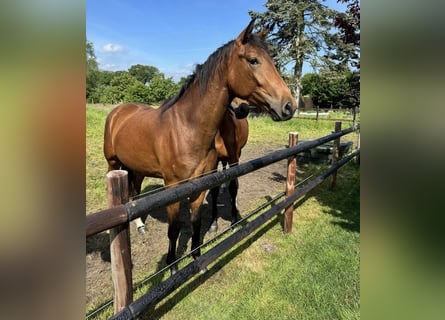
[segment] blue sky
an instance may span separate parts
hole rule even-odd
[[[264,12],[266,0],[226,0],[222,1],[200,0],[175,1],[135,0],[86,0],[86,34],[88,41],[93,43],[100,70],[126,70],[132,65],[138,64],[155,66],[168,77],[172,77],[176,81],[192,72],[196,64],[205,62],[208,56],[222,45],[235,38],[247,25],[250,21],[249,10]],[[336,0],[328,0],[324,3],[338,11],[344,11],[344,5],[337,4]]]

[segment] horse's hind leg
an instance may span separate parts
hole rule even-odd
[[[232,180],[231,179],[229,186],[229,191],[231,202],[231,206],[232,218],[231,225],[233,226],[239,219],[239,211],[237,207],[237,195],[239,186],[238,179],[236,178]]]
[[[195,259],[201,255],[200,249],[201,241],[201,212],[203,209],[202,204],[204,200],[206,192],[202,192],[195,198],[190,200],[190,210],[192,227],[193,227],[192,243],[191,245],[192,255]],[[207,269],[204,267],[200,272],[205,272]]]
[[[210,190],[211,194],[212,204],[211,208],[212,216],[211,224],[209,230],[210,233],[214,233],[217,232],[218,228],[217,220],[218,216],[217,207],[217,199],[219,194],[220,188],[221,187],[217,186],[216,187]]]
[[[132,180],[134,193],[133,197],[141,193],[141,187],[144,176],[133,172],[133,175]],[[134,220],[136,224],[137,231],[141,234],[145,234],[147,230],[147,229],[144,223],[140,217]]]
[[[108,160],[109,166],[109,170],[116,170],[120,169],[124,170],[128,172],[128,179],[129,197],[132,198],[141,193],[141,186],[144,176],[142,176],[120,163],[116,156],[115,158]],[[145,226],[141,218],[137,218],[133,221],[135,221],[138,232],[142,234],[147,231]]]
[[[122,165],[122,164],[116,156],[108,156],[108,158],[107,155],[105,157],[107,161],[108,165],[108,172],[113,170],[117,170],[121,169]]]

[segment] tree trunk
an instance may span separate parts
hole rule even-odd
[[[297,18],[297,35],[295,44],[296,48],[295,64],[294,69],[295,86],[293,89],[293,93],[297,102],[297,111],[303,106],[300,105],[302,100],[301,93],[301,84],[302,72],[304,59],[304,50],[303,52],[304,44],[304,38],[305,34],[304,31],[305,23],[304,14],[304,10],[299,10]]]

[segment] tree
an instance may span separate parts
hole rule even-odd
[[[360,63],[359,59],[360,49],[360,5],[359,0],[338,0],[336,2],[347,3],[347,9],[345,13],[339,13],[335,18],[334,25],[339,29],[340,37],[345,46],[345,50],[350,52],[349,54],[352,58],[352,65],[358,69],[360,69]]]
[[[125,102],[157,103],[169,98],[176,94],[179,89],[179,85],[174,82],[171,78],[166,78],[155,66],[147,66],[139,64],[133,65],[126,71],[109,71],[99,70],[98,65],[94,51],[93,44],[87,40],[86,49],[86,66],[87,70],[86,83],[86,96],[88,102],[92,102],[109,103],[113,104]]]
[[[111,81],[118,73],[112,71],[100,70],[99,69],[98,78],[98,85],[102,85],[109,86],[111,82]]]
[[[331,94],[329,91],[329,83],[321,75],[313,73],[308,73],[303,76],[301,80],[302,90],[302,95],[309,95],[313,101],[314,105],[318,106],[322,108],[330,108]]]
[[[138,64],[136,65],[132,65],[128,70],[129,74],[133,76],[143,84],[148,84],[155,75],[159,74],[159,70],[155,67],[153,66],[149,66]]]
[[[188,76],[182,76],[177,83],[178,88],[181,88],[188,80],[190,75]]]
[[[346,79],[347,85],[347,90],[345,93],[345,99],[348,105],[352,107],[359,107],[360,105],[360,73],[357,71],[349,74]]]
[[[109,85],[102,85],[98,87],[98,94],[100,97],[100,103],[109,103],[113,104],[133,101],[133,97],[144,96],[143,92],[139,95],[136,94],[136,89],[142,87],[147,88],[139,82],[136,78],[132,76],[127,72],[116,72],[114,77],[111,80]],[[132,88],[130,92],[128,92],[128,88]],[[143,100],[138,102],[144,102]],[[140,85],[138,88],[138,83]]]
[[[129,102],[136,102],[145,103],[149,101],[149,97],[150,93],[148,87],[141,83],[141,82],[137,81],[126,88],[124,97],[124,101]]]
[[[263,13],[259,13],[251,11],[249,13],[253,18],[257,18],[260,26],[264,28],[268,27],[272,28],[270,37],[271,47],[271,53],[282,73],[284,73],[286,68],[293,64],[288,84],[297,100],[300,101],[301,96],[301,82],[303,63],[308,62],[315,68],[319,67],[322,54],[330,50],[333,43],[333,36],[331,30],[334,18],[337,12],[315,0],[268,0],[265,5],[267,11]]]
[[[322,108],[351,108],[359,106],[359,89],[358,72],[348,72],[341,74],[337,74],[336,77],[331,77],[321,74],[315,74],[313,73],[305,74],[301,81],[302,85],[302,94],[310,96],[314,104]]]
[[[178,92],[179,88],[177,84],[173,80],[171,77],[167,78],[166,79],[163,73],[159,73],[159,74],[152,78],[148,87],[149,93],[148,99],[149,103],[157,103],[165,100],[172,97]]]
[[[99,69],[95,54],[94,53],[94,48],[92,43],[87,40],[86,43],[86,97],[87,101],[91,101],[91,97],[98,84]]]

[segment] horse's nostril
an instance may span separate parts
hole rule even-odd
[[[290,102],[286,102],[288,103],[284,106],[283,110],[283,114],[286,115],[292,115],[292,104],[291,106]]]

